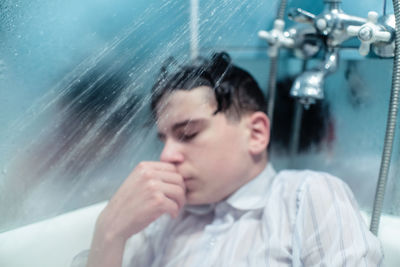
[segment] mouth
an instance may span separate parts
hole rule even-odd
[[[192,190],[190,189],[193,185],[192,184],[194,180],[192,177],[185,177],[184,179],[184,183],[186,188],[186,192],[188,192]]]

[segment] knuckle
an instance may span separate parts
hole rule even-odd
[[[151,171],[146,169],[144,169],[145,170],[142,170],[141,174],[143,175],[141,176],[147,179],[150,179],[151,177]]]
[[[179,211],[179,207],[178,203],[174,202],[172,207],[174,211],[178,212]]]
[[[162,195],[158,193],[154,193],[152,196],[152,201],[153,205],[157,208],[159,208],[163,206],[164,206],[164,199]]]
[[[142,171],[146,169],[147,164],[144,162],[140,162],[137,166],[137,170]]]
[[[175,203],[172,207],[171,205],[171,211],[173,215],[174,213],[175,217],[179,212],[179,208],[178,204]]]
[[[185,189],[183,187],[179,186],[178,191],[179,194],[182,198],[185,194]]]
[[[156,181],[152,179],[148,179],[146,182],[146,186],[149,191],[152,192],[158,192],[159,190],[159,185]]]
[[[142,175],[146,173],[151,169],[148,163],[146,162],[141,162],[136,166],[136,171],[137,169],[138,173]]]
[[[153,213],[150,218],[151,221],[154,221],[161,215],[163,214],[160,212],[155,212],[157,213]]]

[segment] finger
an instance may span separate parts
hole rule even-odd
[[[178,215],[180,210],[179,205],[177,202],[167,197],[165,197],[165,201],[163,201],[163,205],[162,209],[163,209],[165,213],[167,213],[171,215],[171,217],[176,218]]]
[[[185,186],[183,177],[180,174],[176,173],[161,171],[154,171],[154,174],[152,174],[163,182],[168,184],[172,184],[177,185],[181,187],[185,190]]]
[[[161,186],[161,190],[168,199],[172,200],[177,203],[179,209],[180,209],[185,205],[186,199],[185,194],[185,190],[181,187],[177,185],[163,183]]]
[[[172,173],[177,173],[176,167],[172,164],[170,164],[162,162],[140,162],[136,167],[129,175],[125,181],[124,180],[123,187],[125,183],[126,184],[130,184],[125,186],[129,187],[133,184],[136,183],[136,178],[141,177],[149,179],[154,179],[152,178],[160,179],[161,176],[158,177],[154,175],[155,170],[156,171]]]
[[[176,166],[170,163],[165,162],[151,161],[143,161],[138,164],[138,167],[142,167],[144,169],[151,169],[161,171],[177,172],[177,170]]]

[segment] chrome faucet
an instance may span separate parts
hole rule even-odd
[[[307,108],[308,108],[310,104],[314,104],[318,100],[323,99],[324,95],[324,80],[326,76],[336,71],[338,66],[339,56],[339,48],[332,48],[326,55],[325,59],[321,65],[316,68],[306,71],[297,77],[291,89],[290,94],[293,97],[298,98],[300,102]]]
[[[394,31],[390,26],[388,22],[382,23],[378,23],[378,14],[375,12],[369,12],[367,19],[355,16],[348,15],[340,8],[341,0],[324,0],[325,6],[322,14],[316,15],[298,8],[290,11],[288,15],[290,19],[300,23],[305,23],[315,28],[318,34],[325,37],[326,55],[325,59],[321,65],[298,76],[293,85],[290,92],[291,96],[298,98],[306,107],[318,100],[323,98],[324,94],[323,87],[325,77],[335,71],[337,68],[339,56],[339,46],[345,41],[356,36],[361,42],[359,53],[364,56],[369,53],[372,44],[376,53],[381,56],[386,56],[391,54],[390,48],[393,47]]]
[[[274,29],[269,32],[260,31],[259,36],[269,42],[269,55],[272,57],[277,56],[277,52],[280,47],[284,47],[292,49],[297,57],[305,59],[315,56],[324,46],[326,56],[321,65],[316,68],[309,70],[298,76],[293,85],[290,92],[291,96],[298,98],[306,107],[318,100],[323,98],[324,94],[323,87],[325,77],[335,71],[337,68],[339,56],[339,48],[342,43],[351,38],[357,37],[361,43],[359,51],[361,55],[365,56],[369,53],[371,45],[376,54],[383,57],[389,57],[393,56],[394,48],[394,21],[393,16],[389,17],[387,16],[379,18],[377,12],[369,12],[368,18],[354,16],[344,13],[340,6],[342,0],[324,0],[324,9],[321,14],[316,15],[299,8],[291,9],[288,13],[289,18],[294,21],[300,23],[293,27],[284,31],[284,24],[283,20],[275,20]]]

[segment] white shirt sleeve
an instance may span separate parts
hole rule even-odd
[[[297,198],[297,214],[294,229],[294,255],[297,256],[298,263],[294,265],[305,266],[382,266],[383,254],[380,242],[368,229],[362,218],[355,200],[351,191],[345,183],[335,177],[328,174],[314,173],[310,173],[310,177],[307,177],[298,191]]]

